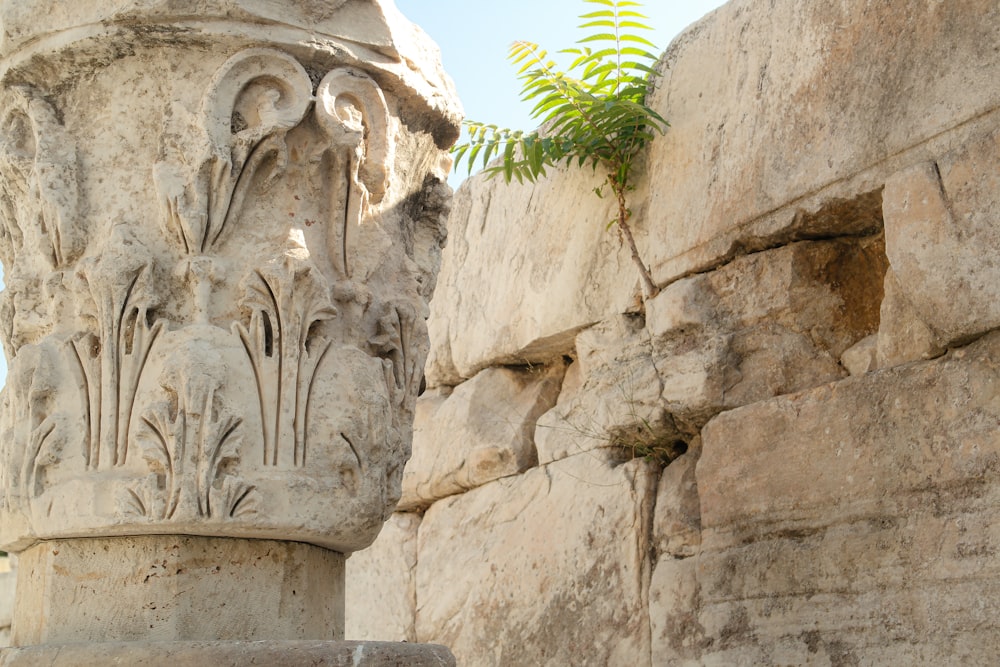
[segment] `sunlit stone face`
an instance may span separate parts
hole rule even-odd
[[[208,42],[197,34],[164,30],[129,33],[119,49],[84,42],[6,70],[0,119],[0,254],[9,282],[0,304],[0,323],[11,368],[0,414],[2,544],[18,550],[38,539],[91,535],[184,534],[290,539],[350,552],[371,542],[398,498],[401,473],[409,451],[413,405],[426,352],[425,311],[442,238],[442,138],[408,127],[413,101],[383,88],[384,74],[330,55],[305,60],[300,49],[235,39]],[[303,2],[304,12],[335,10],[343,3]]]

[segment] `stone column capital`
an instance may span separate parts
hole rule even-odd
[[[22,0],[0,4],[4,33],[0,99],[0,251],[9,285],[0,302],[0,329],[11,366],[1,414],[0,545],[16,551],[43,539],[154,534],[174,534],[301,541],[348,554],[369,544],[398,500],[400,475],[409,453],[412,413],[427,348],[424,322],[444,234],[448,138],[457,134],[456,104],[431,49],[419,50],[420,30],[406,23],[388,0],[158,0],[46,2]]]

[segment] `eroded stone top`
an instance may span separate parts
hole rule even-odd
[[[18,69],[37,54],[81,43],[92,49],[93,43],[110,37],[119,50],[112,50],[107,59],[120,56],[120,48],[127,44],[150,42],[188,43],[199,49],[207,43],[240,39],[292,48],[328,63],[339,60],[375,73],[382,85],[394,90],[419,107],[415,113],[427,116],[419,123],[432,131],[441,147],[455,142],[463,113],[451,80],[442,69],[438,47],[427,35],[399,12],[392,0],[73,0],[6,0],[0,4],[0,73],[6,79],[12,70],[16,81]],[[50,76],[65,79],[79,75],[77,60],[68,59],[56,66]]]

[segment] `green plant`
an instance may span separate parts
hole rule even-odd
[[[518,76],[523,82],[521,100],[535,102],[531,115],[543,122],[540,130],[526,132],[473,121],[465,121],[470,140],[453,148],[457,164],[467,157],[469,172],[478,157],[490,175],[502,174],[508,183],[513,180],[534,182],[548,167],[564,162],[606,171],[606,181],[594,191],[601,197],[605,186],[609,187],[617,203],[617,215],[607,226],[616,226],[640,272],[647,296],[658,292],[648,268],[640,256],[629,223],[632,214],[627,204],[627,193],[634,189],[633,176],[637,156],[644,146],[668,126],[667,121],[645,104],[655,61],[655,45],[634,31],[651,29],[640,21],[646,16],[633,9],[642,5],[631,0],[582,0],[586,3],[602,7],[579,17],[585,21],[579,28],[593,31],[577,43],[582,46],[559,52],[574,57],[566,72],[558,70],[555,62],[536,44],[520,40],[511,45],[508,58],[519,69]],[[502,158],[498,165],[489,164],[494,155]]]

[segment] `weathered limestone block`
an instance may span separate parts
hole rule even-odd
[[[862,664],[896,663],[910,659],[953,662],[952,654],[968,664],[989,663],[1000,647],[999,567],[994,556],[1000,540],[995,517],[1000,501],[996,462],[1000,456],[1000,439],[997,435],[1000,337],[994,334],[934,361],[909,364],[727,412],[715,418],[703,429],[703,451],[696,470],[703,530],[698,579],[703,607],[698,617],[706,640],[705,664],[797,664],[816,659]]]
[[[441,498],[473,488],[499,478],[517,474],[535,465],[538,461],[532,436],[539,416],[555,404],[565,370],[561,361],[549,366],[524,369],[493,368],[482,371],[470,380],[458,386],[444,400],[432,392],[426,397],[432,408],[417,412],[419,418],[414,425],[413,455],[404,471],[401,510],[424,507]]]
[[[653,552],[655,557],[649,596],[649,613],[652,643],[651,652],[653,665],[697,665],[701,650],[702,637],[698,620],[700,606],[699,587],[697,579],[697,557],[701,542],[701,512],[696,475],[696,465],[700,451],[700,439],[696,438],[686,453],[673,460],[662,472],[658,485],[652,527]]]
[[[700,667],[705,664],[701,659],[703,635],[699,622],[700,592],[697,578],[698,558],[678,558],[668,555],[662,555],[654,567],[650,586],[649,607],[651,634],[651,665],[669,667],[681,666]]]
[[[993,48],[1000,9],[995,1],[871,3],[866,0],[773,1],[737,0],[721,7],[679,36],[666,52],[663,78],[649,101],[672,124],[668,132],[652,144],[647,172],[648,217],[637,222],[650,240],[645,251],[659,283],[720,264],[725,258],[794,238],[857,232],[877,221],[869,205],[851,206],[858,194],[876,192],[893,172],[921,160],[984,123],[996,124],[995,114],[983,117],[1000,105],[1000,92],[994,84],[1000,71],[1000,53]]]
[[[646,327],[649,333],[668,411],[676,417],[697,427],[720,411],[835,380],[845,375],[838,359],[846,349],[877,330],[886,260],[880,236],[817,242],[803,242],[741,257],[718,269],[674,282],[647,303]]]
[[[366,549],[353,553],[347,562],[345,637],[350,640],[401,641],[414,642],[416,638],[414,625],[416,612],[415,572],[417,564],[417,530],[420,524],[420,516],[413,513],[395,513],[387,522],[375,542]]]
[[[538,419],[535,436],[539,462],[543,464],[607,446],[635,447],[674,435],[673,425],[663,408],[660,397],[661,385],[652,357],[652,349],[641,317],[624,315],[611,318],[581,332],[576,338],[577,359],[570,367],[556,406]]]
[[[923,163],[898,173],[888,180],[884,195],[887,252],[902,295],[934,334],[939,346],[960,342],[1000,326],[1000,267],[995,260],[1000,248],[1000,232],[997,224],[1000,207],[1000,130],[930,162]]]
[[[700,442],[696,439],[686,452],[671,462],[664,470],[659,480],[653,524],[653,541],[656,552],[660,558],[686,558],[696,554],[701,541],[701,511],[695,469],[700,451]]]
[[[646,533],[655,487],[655,466],[640,459],[615,466],[592,454],[582,454],[480,487],[463,495],[439,501],[429,509],[420,528],[417,579],[417,639],[446,643],[464,665],[649,665],[650,654],[647,611],[648,547]]]
[[[182,641],[170,642],[123,642],[9,649],[0,656],[1,667],[105,667],[114,663],[139,667],[244,667],[248,665],[280,665],[284,667],[428,667],[454,667],[454,660],[445,647],[383,642],[353,642],[287,641],[270,640],[251,642]]]
[[[488,179],[482,174],[467,180],[457,191],[449,221],[449,239],[443,254],[438,288],[431,306],[430,332],[432,347],[426,373],[429,386],[455,385],[487,366],[546,362],[572,352],[575,333],[605,317],[631,309],[638,293],[638,275],[628,255],[614,235],[604,231],[612,215],[610,200],[597,198],[592,191],[601,179],[589,172],[557,170],[540,186],[505,184],[502,178]]]
[[[409,455],[413,412],[428,347],[425,320],[443,240],[448,197],[446,149],[457,136],[460,111],[431,43],[386,0],[179,0],[11,0],[0,5],[0,253],[8,281],[0,302],[0,333],[11,367],[0,403],[0,548],[24,552],[13,632],[15,645],[150,639],[333,640],[343,637],[344,555],[372,543],[400,496],[403,466]],[[171,570],[141,578],[136,572],[157,562]]]
[[[311,545],[285,541],[229,539],[177,536],[115,537],[44,541],[21,553],[17,606],[34,608],[41,613],[16,616],[11,640],[14,646],[115,641],[170,641],[182,636],[192,640],[342,639],[344,555]],[[198,596],[184,593],[198,588]]]
[[[862,375],[873,370],[878,367],[878,354],[879,334],[873,334],[862,339],[841,354],[841,363],[850,375]],[[881,313],[885,314],[886,302],[887,298],[883,297]],[[884,319],[880,319],[879,328],[881,333]]]
[[[16,568],[9,571],[0,571],[0,647],[8,646],[10,643],[10,636],[15,600],[17,575]]]
[[[535,438],[541,463],[602,447],[622,446],[643,454],[690,440],[707,420],[720,411],[839,379],[846,373],[840,363],[841,354],[861,339],[878,331],[883,278],[887,264],[880,236],[798,243],[742,257],[716,270],[677,281],[646,303],[646,318],[629,315],[615,316],[579,333],[576,340],[578,367],[570,372],[556,407],[540,418]]]
[[[906,296],[894,271],[891,267],[886,273],[883,299],[880,312],[879,330],[876,339],[876,366],[882,368],[939,356],[944,352],[944,348],[938,343],[938,339],[921,318]]]

